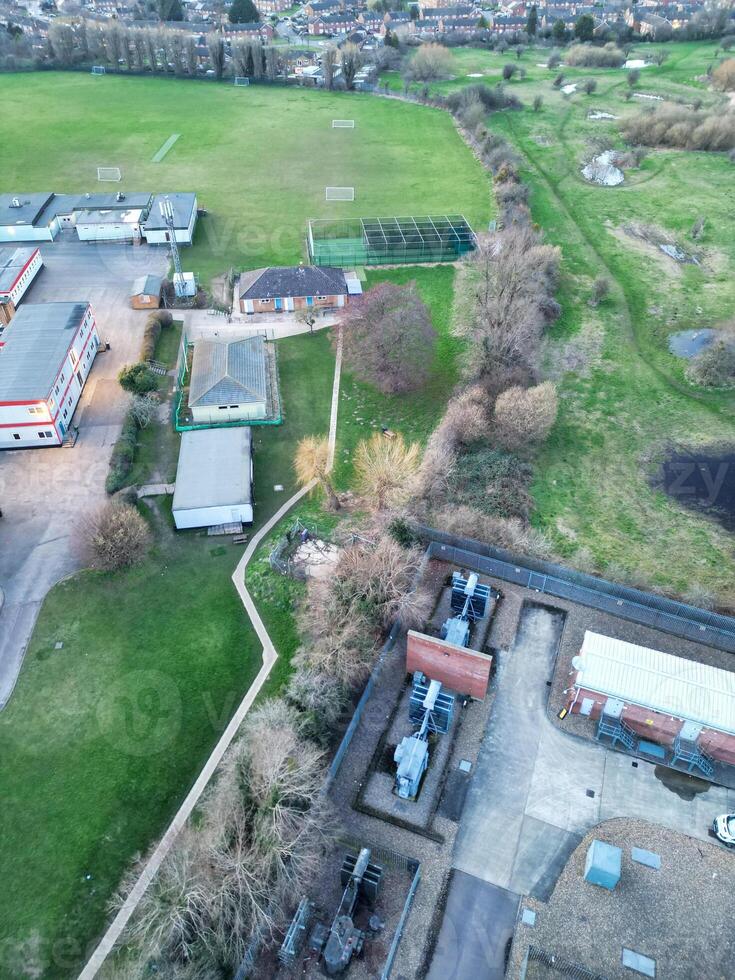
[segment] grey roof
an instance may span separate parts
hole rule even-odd
[[[156,195],[151,205],[149,216],[144,223],[145,230],[164,230],[166,225],[160,212],[160,204],[165,198],[169,199],[172,205],[174,217],[174,228],[179,229],[188,227],[192,213],[196,207],[196,197],[194,193],[184,192],[182,193],[172,193],[165,195]]]
[[[215,340],[198,341],[194,350],[189,400],[190,407],[214,405],[249,404],[267,401],[267,379],[264,340],[260,335],[237,341]]]
[[[98,209],[84,209],[77,212],[76,225],[83,225],[124,224],[137,224],[141,218],[141,208],[127,208],[118,210]]]
[[[24,248],[16,248],[6,253],[0,254],[0,293],[9,292],[23,268],[28,262],[33,254],[37,249],[37,247],[26,247]]]
[[[242,274],[240,282],[242,299],[270,299],[280,297],[301,297],[321,295],[346,295],[347,289],[343,269],[330,267],[302,266],[290,267],[269,267]]]
[[[135,296],[140,295],[153,295],[160,296],[163,281],[162,277],[151,274],[148,274],[134,279],[131,295]]]
[[[3,335],[5,343],[0,350],[0,402],[10,401],[41,400],[47,397],[55,380],[89,304],[85,302],[58,302],[43,304],[25,304],[17,311]]]
[[[53,195],[47,192],[28,194],[0,194],[0,226],[25,225],[34,225],[39,215]],[[19,201],[20,207],[13,206],[13,201]]]
[[[150,205],[152,197],[151,192],[116,192],[108,193],[74,195],[64,194],[54,194],[41,215],[42,222],[47,224],[58,215],[63,215],[86,211],[126,211],[134,209],[146,210]],[[116,193],[122,193],[122,199],[118,201]]]
[[[251,430],[248,425],[226,428],[201,429],[182,433],[173,501],[173,511],[248,503],[252,501],[251,478]]]

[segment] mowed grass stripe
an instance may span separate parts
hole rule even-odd
[[[166,155],[180,137],[180,134],[176,133],[169,137],[152,158],[151,162],[156,163],[161,162]]]

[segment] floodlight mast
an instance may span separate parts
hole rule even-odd
[[[175,232],[173,207],[169,198],[165,197],[159,205],[161,215],[166,225],[168,234],[167,236],[171,247],[171,251],[175,270],[175,281],[179,283],[183,283],[183,274],[179,252]]]

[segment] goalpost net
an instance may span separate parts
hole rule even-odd
[[[91,75],[103,75],[107,72],[105,66],[92,66],[91,71]]]
[[[355,128],[355,123],[354,119],[332,119],[332,128]]]
[[[236,76],[234,79],[234,86],[249,86],[250,82],[249,77],[243,76]]]
[[[122,177],[121,169],[117,167],[97,167],[97,177],[98,181],[112,181],[117,182],[121,181]]]
[[[327,186],[325,189],[325,195],[326,201],[354,201],[355,197],[354,187],[345,187]]]

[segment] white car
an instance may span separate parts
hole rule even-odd
[[[729,847],[735,847],[735,813],[721,815],[716,817],[713,822],[712,827],[713,832],[716,838]]]

